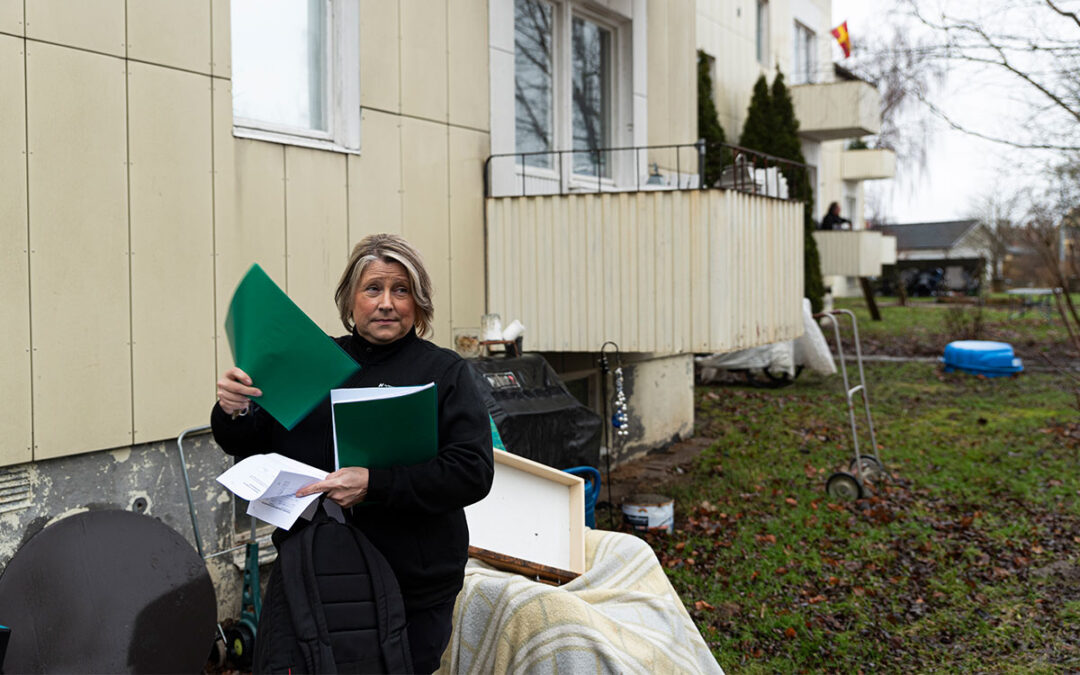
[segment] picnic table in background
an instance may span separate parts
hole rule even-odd
[[[1018,306],[1012,311],[1011,316],[1019,317],[1024,315],[1030,309],[1038,309],[1048,320],[1051,315],[1051,308],[1054,290],[1049,288],[1020,288],[1006,291],[1007,295],[1018,298]]]

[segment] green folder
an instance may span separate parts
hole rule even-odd
[[[420,386],[337,389],[331,392],[331,400],[336,462],[336,468],[355,466],[370,468],[388,468],[392,466],[419,464],[435,457],[437,453],[437,396],[435,382]]]
[[[314,323],[270,278],[256,263],[246,273],[233,295],[225,322],[225,329],[236,365],[250,376],[254,385],[263,392],[256,402],[287,429],[291,429],[336,387],[360,369],[356,362]]]

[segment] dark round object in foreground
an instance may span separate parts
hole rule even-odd
[[[185,673],[201,672],[215,637],[216,603],[213,586],[203,560],[179,533],[152,517],[119,510],[83,512],[63,519],[38,532],[14,555],[0,578],[0,622],[11,628],[11,638],[3,665],[4,672]]]
[[[830,476],[826,484],[827,493],[833,498],[851,501],[863,497],[863,489],[855,477],[847,473],[841,472],[837,472]]]

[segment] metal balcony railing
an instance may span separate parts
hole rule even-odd
[[[560,150],[496,154],[488,157],[484,166],[485,197],[507,197],[672,190],[726,189],[790,201],[802,201],[813,183],[815,167],[730,144],[710,144],[700,141],[692,144],[602,148],[585,150]]]

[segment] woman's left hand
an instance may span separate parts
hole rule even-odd
[[[368,488],[369,472],[367,468],[359,467],[345,467],[329,474],[324,480],[306,486],[297,491],[295,497],[301,497],[320,492],[324,492],[328,498],[345,509],[363,501],[367,493]]]

